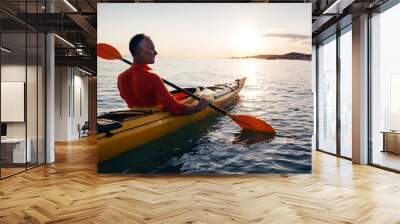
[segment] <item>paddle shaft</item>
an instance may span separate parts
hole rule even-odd
[[[197,96],[193,94],[189,91],[178,86],[164,79],[162,79],[163,82],[168,85],[176,89],[176,90],[181,91],[195,99],[199,101],[200,101],[200,97]],[[208,106],[219,112],[229,116],[230,114],[226,111],[218,107],[211,103]],[[123,58],[120,58],[120,60],[130,65],[133,63]]]

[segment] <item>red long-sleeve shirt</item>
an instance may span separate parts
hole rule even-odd
[[[131,67],[119,75],[117,83],[120,95],[125,101],[129,107],[142,106],[154,107],[152,106],[163,105],[171,114],[178,115],[182,115],[188,108],[188,106],[184,104],[178,102],[170,93],[164,85],[160,77],[154,73],[148,71],[152,69],[145,64],[133,64]]]

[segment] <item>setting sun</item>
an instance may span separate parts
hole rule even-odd
[[[256,54],[261,52],[263,47],[262,44],[262,39],[259,33],[256,29],[252,28],[243,28],[245,29],[241,29],[239,33],[235,36],[234,43],[236,49],[240,50],[241,53],[247,56],[248,55]]]

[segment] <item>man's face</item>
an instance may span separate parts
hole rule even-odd
[[[142,63],[147,64],[153,64],[155,60],[155,56],[157,55],[157,51],[156,51],[153,43],[151,39],[147,37],[146,36],[140,44],[140,52],[139,52],[141,59]]]

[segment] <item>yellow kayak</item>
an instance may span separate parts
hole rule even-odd
[[[102,115],[97,118],[97,134],[98,162],[102,162],[111,159],[120,154],[157,139],[170,133],[174,132],[178,129],[202,119],[215,110],[208,108],[193,114],[182,116],[174,116],[161,108],[148,108],[138,107],[123,111],[110,112]],[[221,106],[227,103],[238,95],[245,82],[246,78],[242,78],[230,83],[216,85],[209,87],[189,88],[188,90],[198,96],[210,99],[214,105]],[[197,104],[196,100],[181,92],[175,91],[170,92],[181,102],[188,104]]]

